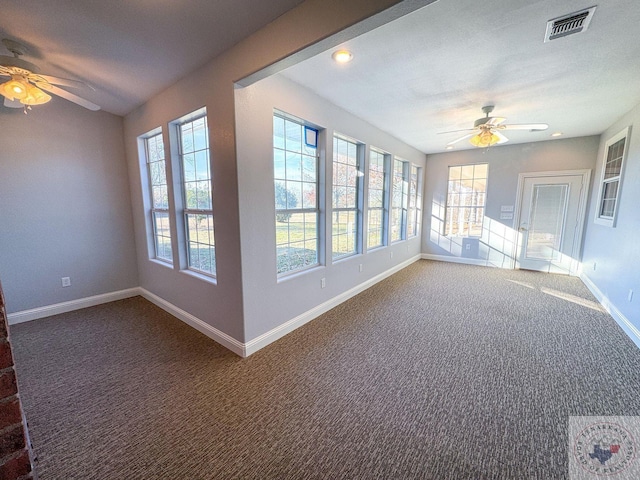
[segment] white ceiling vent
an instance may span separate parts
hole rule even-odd
[[[548,21],[547,24],[544,42],[548,42],[555,39],[574,34],[581,33],[587,30],[593,15],[597,7],[595,6],[553,19]]]

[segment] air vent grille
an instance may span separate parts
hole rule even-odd
[[[589,8],[547,21],[546,33],[544,42],[546,42],[570,35],[580,33],[586,31],[591,21],[594,11],[595,13],[596,6],[594,6]]]

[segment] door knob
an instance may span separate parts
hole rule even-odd
[[[528,231],[528,229],[524,227],[520,227],[519,230],[519,231],[523,232]]]

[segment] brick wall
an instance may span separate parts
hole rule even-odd
[[[18,480],[35,479],[35,472],[32,466],[32,459],[26,426],[18,393],[18,388],[9,338],[8,326],[6,316],[5,302],[0,283],[0,480]]]

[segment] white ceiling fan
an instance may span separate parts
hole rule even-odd
[[[475,120],[473,128],[443,132],[439,132],[442,134],[461,132],[470,132],[457,139],[448,143],[446,148],[452,148],[457,143],[468,138],[471,144],[477,147],[488,147],[492,145],[505,143],[509,140],[500,132],[503,130],[519,130],[542,131],[547,129],[548,125],[543,123],[521,124],[502,124],[507,118],[499,117],[489,117],[489,114],[495,109],[493,105],[481,107],[486,116]]]
[[[38,105],[46,103],[52,99],[46,91],[93,111],[101,110],[99,106],[75,94],[61,88],[56,85],[78,89],[93,89],[89,85],[80,81],[61,78],[40,74],[37,66],[19,57],[28,51],[25,46],[8,38],[1,41],[14,56],[0,56],[0,82],[4,76],[10,78],[0,85],[0,94],[5,97],[4,105],[11,108],[24,108],[25,112],[33,105]]]

